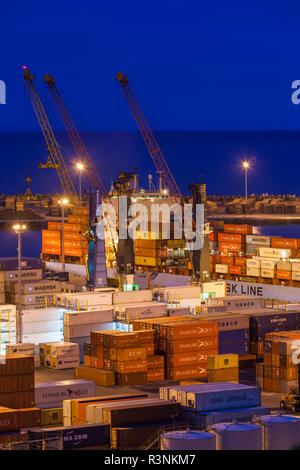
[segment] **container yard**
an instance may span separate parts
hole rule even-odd
[[[28,5],[20,11],[3,4],[3,75],[0,79],[0,148],[2,167],[0,209],[0,451],[74,451],[79,460],[82,451],[99,451],[97,463],[135,467],[141,464],[202,464],[200,451],[241,451],[300,450],[300,201],[297,175],[299,80],[292,81],[296,52],[292,38],[298,9],[268,7],[197,2],[190,6],[160,3],[159,8],[120,2],[102,5],[92,0],[90,10],[84,5]],[[215,94],[216,69],[222,82],[222,93]],[[270,88],[270,69],[283,72],[275,74]],[[260,44],[265,36],[271,39],[265,48]],[[284,44],[285,56],[274,46]],[[262,64],[258,84],[257,64]]]

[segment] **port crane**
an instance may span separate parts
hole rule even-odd
[[[24,73],[24,82],[30,98],[39,123],[47,145],[48,153],[48,158],[56,169],[65,195],[70,198],[71,202],[76,206],[80,206],[80,201],[76,190],[57,141],[48,118],[34,81],[35,76],[30,71],[27,67],[23,67]],[[93,222],[93,227],[83,227],[81,234],[89,241],[89,261],[87,262],[84,255],[88,284],[97,287],[103,286],[107,284],[107,277],[105,261],[105,250],[104,239],[98,243],[95,236],[97,222]],[[101,271],[100,275],[95,270],[95,265]],[[82,248],[83,249],[82,239],[80,236]],[[96,209],[96,203],[92,206]],[[94,245],[98,245],[96,249]]]
[[[54,134],[36,86],[34,82],[35,77],[26,66],[23,67],[24,73],[24,82],[30,98],[39,123],[46,142],[48,153],[48,159],[50,159],[53,167],[57,169],[58,176],[65,194],[69,196],[73,203],[78,203],[78,196],[74,185],[66,165],[59,146]]]
[[[129,83],[129,78],[120,72],[116,75],[116,79],[119,83],[142,136],[158,173],[160,174],[164,185],[168,192],[169,198],[173,204],[179,203],[183,207],[186,203],[175,180],[164,156],[152,131],[147,121],[140,104],[132,88]],[[200,262],[199,250],[194,250],[198,253],[192,253],[189,249],[189,256],[191,264],[193,281],[196,282],[209,279],[209,257],[207,254],[208,240],[205,240],[206,249],[205,264],[205,269],[196,269],[194,259],[196,259],[197,266]],[[195,229],[195,225],[194,218],[192,222],[193,229]],[[198,198],[193,197],[194,201]],[[202,274],[205,273],[205,278]]]
[[[117,264],[118,272],[122,272],[122,259],[126,258],[127,246],[125,241],[118,244],[118,253],[114,240],[115,237],[114,232],[117,227],[115,219],[115,215],[111,205],[111,201],[94,163],[83,141],[71,116],[71,114],[56,84],[56,80],[49,74],[44,75],[44,82],[45,82],[68,135],[76,154],[85,168],[87,177],[92,188],[98,188],[103,203],[111,238]]]

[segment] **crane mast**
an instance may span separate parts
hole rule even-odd
[[[24,82],[29,95],[40,126],[45,139],[47,147],[52,163],[56,169],[64,192],[66,194],[76,203],[78,199],[78,196],[60,149],[47,116],[34,81],[35,76],[31,74],[29,68],[24,68]]]

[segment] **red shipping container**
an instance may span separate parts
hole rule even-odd
[[[235,265],[238,266],[246,266],[247,264],[247,258],[243,257],[235,257]]]
[[[220,259],[221,264],[232,265],[234,264],[234,257],[228,256],[221,256]]]
[[[240,266],[229,266],[229,274],[237,275],[241,275],[242,273],[242,267]]]
[[[277,274],[276,275],[277,279],[290,280],[291,280],[291,275],[292,275],[291,271],[277,270]]]
[[[218,233],[218,241],[221,242],[230,242],[237,243],[241,244],[244,240],[244,239],[241,234],[237,234],[223,233],[219,232],[221,233]]]
[[[253,226],[245,225],[238,225],[228,224],[224,224],[224,233],[235,233],[247,235],[248,234],[252,234],[253,232]]]
[[[295,249],[300,248],[300,239],[295,239],[276,237],[272,237],[271,242],[271,247],[274,248],[293,249]]]
[[[217,241],[217,232],[209,232],[209,241]]]

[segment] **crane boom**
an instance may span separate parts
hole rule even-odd
[[[114,251],[116,257],[117,259],[117,252],[113,236],[114,218],[114,213],[111,205],[111,201],[103,183],[91,157],[79,133],[67,107],[56,85],[56,80],[49,74],[44,75],[44,81],[47,85],[49,91],[63,123],[70,140],[77,155],[80,159],[85,168],[87,177],[91,186],[95,188],[99,191],[102,200],[105,204],[105,210],[107,214],[107,219]]]
[[[147,121],[140,105],[131,87],[130,86],[128,77],[123,75],[123,73],[118,73],[116,77],[117,80],[120,84],[125,97],[131,110],[143,138],[154,163],[158,173],[161,175],[164,185],[168,189],[170,198],[174,203],[176,202],[185,203],[184,199],[174,178],[163,155],[155,137]]]
[[[76,153],[85,167],[87,176],[91,186],[97,187],[99,190],[101,195],[106,197],[107,195],[104,185],[97,171],[93,161],[89,154],[83,141],[77,129],[68,109],[63,100],[61,94],[55,84],[55,79],[48,74],[44,76],[44,82],[48,85],[48,89],[55,104],[64,126]]]
[[[185,205],[185,201],[166,161],[154,135],[147,121],[140,105],[132,89],[129,84],[129,79],[121,72],[117,74],[116,79],[120,84],[125,97],[148,149],[148,150],[158,172],[161,176],[163,182],[169,193],[169,198],[173,204],[178,203],[183,206]],[[194,266],[192,252],[188,251],[192,269],[193,276],[193,280],[197,282],[197,274]],[[192,226],[195,227],[194,219],[192,219]]]
[[[35,112],[43,134],[47,145],[47,149],[51,158],[52,164],[55,165],[64,193],[68,195],[74,201],[78,201],[78,196],[70,175],[62,155],[61,151],[54,134],[46,113],[34,81],[35,76],[31,74],[29,68],[24,68],[24,82],[32,103]]]

